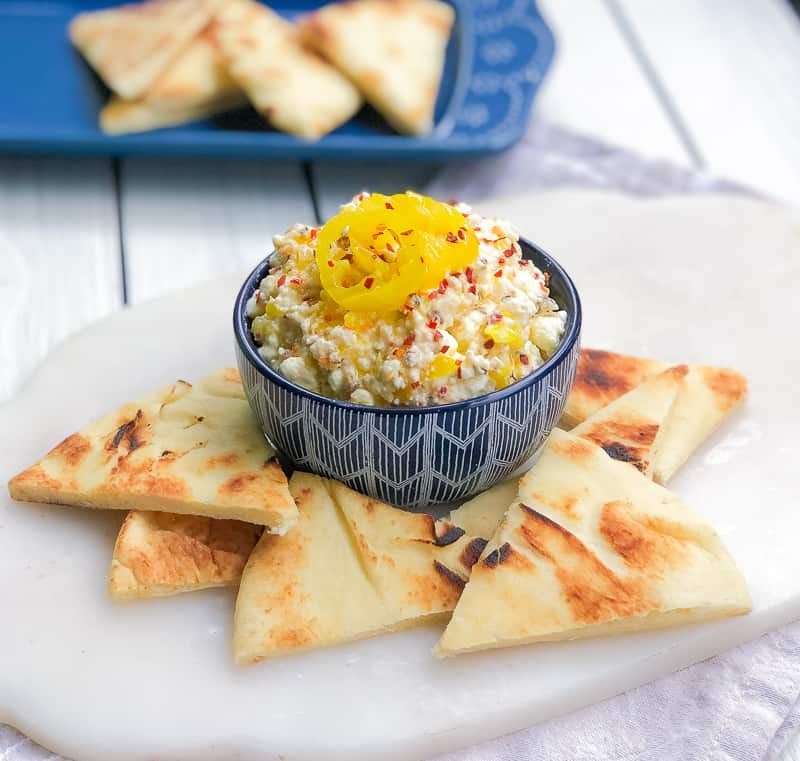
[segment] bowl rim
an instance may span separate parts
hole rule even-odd
[[[353,412],[393,415],[408,414],[423,415],[458,410],[490,404],[520,392],[550,374],[568,355],[579,338],[582,320],[582,308],[579,294],[571,277],[559,262],[540,247],[521,236],[519,242],[524,258],[527,252],[545,260],[546,264],[542,270],[559,276],[574,307],[568,311],[564,334],[555,353],[538,368],[524,378],[504,388],[464,400],[437,405],[415,406],[370,406],[330,398],[294,383],[271,367],[261,356],[248,325],[246,310],[248,300],[266,274],[273,251],[258,264],[246,278],[237,295],[233,311],[233,328],[238,347],[245,358],[263,377],[289,391],[326,406]]]

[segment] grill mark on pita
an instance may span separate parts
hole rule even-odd
[[[48,456],[53,455],[60,457],[66,464],[72,467],[76,467],[92,449],[91,442],[81,434],[75,433],[66,438],[51,451]]]
[[[452,524],[441,522],[440,526],[444,527],[444,532],[436,536],[435,543],[437,546],[442,547],[446,546],[455,542],[463,536],[466,532],[461,528]]]
[[[526,505],[521,504],[524,520],[518,530],[525,542],[539,555],[550,561],[561,589],[564,602],[570,609],[575,620],[584,623],[597,623],[615,618],[639,615],[656,608],[659,603],[652,591],[638,578],[620,579],[577,537],[565,528]]]
[[[469,569],[478,561],[488,542],[484,538],[476,537],[467,544],[460,555],[460,559],[463,565]]]
[[[737,405],[745,396],[747,389],[747,381],[741,374],[722,368],[703,368],[702,370],[705,384],[711,389],[721,410],[726,411]]]
[[[592,445],[582,440],[569,438],[569,440],[554,442],[550,441],[549,445],[552,449],[552,451],[564,457],[565,459],[580,462],[593,456],[595,450]]]
[[[493,568],[507,561],[511,555],[512,551],[510,544],[507,542],[500,547],[495,549],[484,558],[483,563],[486,567]]]
[[[666,568],[685,556],[685,550],[678,539],[660,531],[653,525],[638,521],[630,512],[630,504],[619,500],[605,503],[600,512],[599,531],[609,544],[623,559],[628,566],[650,574],[661,575]]]
[[[59,480],[48,475],[39,463],[20,473],[9,482],[9,487],[12,497],[19,498],[15,496],[16,489],[14,488],[16,484],[25,484],[40,488],[58,490],[66,488],[70,488]]]
[[[578,497],[573,494],[566,495],[557,499],[551,499],[542,493],[535,492],[531,496],[537,501],[553,509],[573,517],[575,507],[577,504]]]
[[[180,478],[162,471],[170,466],[170,459],[166,458],[162,461],[151,457],[135,462],[126,457],[120,457],[118,463],[112,468],[107,480],[98,487],[98,491],[104,492],[111,491],[125,491],[132,494],[164,497],[178,499],[187,499],[191,497],[191,492],[187,483]],[[159,462],[163,462],[164,467],[159,468]]]
[[[236,452],[230,452],[229,453],[210,457],[206,460],[204,470],[210,470],[222,467],[232,467],[239,464],[241,458]]]
[[[140,446],[141,443],[137,437],[137,430],[143,418],[142,410],[138,409],[134,418],[120,425],[114,437],[106,446],[106,450],[110,451],[118,449],[123,440],[127,442],[127,448],[130,453]]]
[[[438,561],[434,560],[434,568],[439,575],[460,594],[466,583],[459,575]]]
[[[583,349],[580,353],[573,390],[577,394],[593,401],[601,402],[603,406],[631,390],[646,377],[646,370],[641,361],[636,358],[601,350]]]
[[[599,441],[597,442],[610,457],[615,460],[632,464],[643,474],[647,468],[647,463],[644,458],[644,452],[647,450],[642,450],[635,447],[625,445],[621,443],[605,444]]]
[[[588,437],[600,445],[617,441],[624,441],[635,442],[640,445],[649,447],[653,444],[659,431],[659,425],[654,423],[638,422],[627,423],[620,421],[609,420],[596,423],[588,433]]]

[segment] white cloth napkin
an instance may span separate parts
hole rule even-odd
[[[519,732],[430,761],[800,761],[800,747],[791,740],[800,722],[800,622],[780,629],[732,651],[593,706]],[[661,162],[644,161],[632,154],[536,120],[519,146],[498,157],[454,164],[439,174],[428,190],[433,196],[470,201],[517,192],[564,187],[610,189],[638,195],[714,192],[746,192],[743,188]],[[0,761],[67,761],[43,749],[12,728],[0,725]]]

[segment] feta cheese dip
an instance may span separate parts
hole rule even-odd
[[[549,275],[521,256],[517,233],[507,221],[482,217],[465,204],[448,205],[410,192],[392,196],[359,194],[322,228],[297,224],[275,239],[271,267],[246,305],[252,333],[264,361],[292,382],[330,398],[371,406],[429,406],[465,400],[499,390],[530,374],[554,353],[565,330],[566,314],[549,295]]]

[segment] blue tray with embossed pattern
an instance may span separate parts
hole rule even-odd
[[[244,109],[210,120],[139,134],[111,137],[101,132],[97,124],[98,112],[109,93],[67,39],[66,26],[75,13],[114,4],[100,0],[0,0],[0,151],[117,155],[169,155],[373,159],[444,159],[493,153],[509,147],[522,136],[535,93],[553,57],[554,41],[533,0],[449,0],[457,11],[436,109],[435,130],[427,137],[409,137],[396,134],[368,107],[349,122],[317,142],[309,142],[268,129],[254,110]],[[323,4],[312,0],[275,0],[269,5],[289,18]]]

